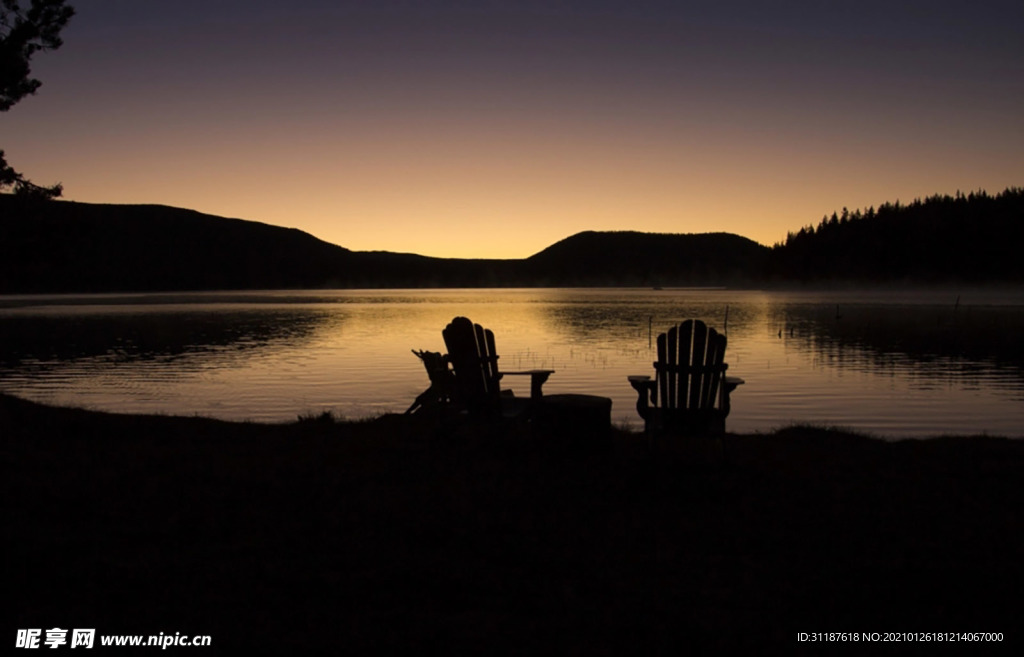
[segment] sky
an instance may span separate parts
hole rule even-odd
[[[71,0],[78,13],[63,33],[64,47],[35,56],[32,72],[44,85],[0,117],[0,144],[10,164],[38,184],[63,183],[65,200],[104,203],[156,203],[300,229],[352,250],[383,250],[443,257],[523,258],[584,229],[682,233],[731,232],[770,245],[834,212],[982,188],[993,193],[1024,184],[1024,3],[1017,1],[919,1],[581,0],[514,1],[316,0]]]

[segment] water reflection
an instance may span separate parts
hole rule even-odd
[[[583,290],[301,291],[221,294],[0,298],[0,389],[44,401],[132,412],[196,413],[232,419],[289,420],[306,411],[331,410],[350,417],[402,411],[427,382],[411,348],[444,351],[440,331],[454,316],[465,315],[495,331],[503,369],[557,369],[545,387],[547,393],[584,392],[612,397],[615,421],[637,424],[628,374],[650,374],[656,335],[686,317],[698,317],[728,334],[730,371],[748,382],[735,398],[729,428],[736,431],[766,430],[795,420],[839,424],[894,435],[917,435],[947,431],[1020,434],[1024,421],[1024,348],[1018,338],[1024,328],[1024,300],[1017,294],[977,297],[940,292],[927,294],[799,293],[715,290]]]
[[[901,353],[912,359],[926,362],[934,358],[948,357],[996,362],[1024,366],[1024,346],[1019,337],[1024,324],[1024,312],[1018,308],[970,307],[964,308],[865,306],[852,306],[832,308],[785,305],[776,310],[774,319],[784,334],[802,340],[816,348],[826,348],[828,344],[850,347],[876,354]]]
[[[345,319],[344,313],[320,310],[262,309],[238,310],[227,308],[196,309],[188,305],[155,309],[104,309],[90,308],[28,314],[10,314],[0,320],[3,347],[0,351],[0,366],[10,369],[27,362],[56,364],[101,357],[124,361],[160,361],[183,360],[181,356],[217,353],[220,359],[244,358],[250,350],[285,347],[299,348],[310,340],[317,331],[338,330]]]
[[[940,380],[954,380],[961,385],[992,385],[1019,390],[1024,384],[1024,343],[1018,338],[1024,330],[1024,309],[1019,307],[914,305],[894,306],[861,304],[837,306],[780,304],[771,313],[772,326],[778,326],[778,337],[796,350],[811,353],[819,361],[838,368],[867,371],[890,376],[909,375],[919,385],[929,385]]]

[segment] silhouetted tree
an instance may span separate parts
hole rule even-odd
[[[59,34],[74,14],[74,9],[66,5],[64,0],[30,0],[28,6],[23,7],[21,0],[0,0],[0,111],[6,111],[26,96],[34,94],[41,85],[40,81],[31,77],[30,59],[39,51],[54,50],[63,45]],[[23,196],[37,198],[53,198],[61,195],[63,187],[59,184],[49,187],[37,186],[7,164],[3,150],[0,150],[0,189],[13,188],[14,193]]]
[[[904,205],[898,201],[864,211],[843,209],[842,215],[825,216],[817,227],[808,227],[787,236],[786,242],[772,250],[775,276],[809,282],[834,281],[938,283],[943,282],[1018,282],[1024,280],[1024,268],[1018,251],[1024,242],[1024,190],[1012,187],[995,196],[981,190],[965,196],[959,191],[955,197],[936,195]]]

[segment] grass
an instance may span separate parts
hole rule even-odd
[[[697,443],[661,442],[652,447],[642,435],[613,429],[607,437],[535,435],[520,428],[417,421],[394,415],[356,424],[317,416],[287,425],[224,422],[198,418],[117,415],[47,407],[0,395],[0,438],[2,442],[9,637],[17,628],[95,627],[100,634],[208,634],[214,645],[203,652],[421,652],[629,654],[699,651],[800,652],[796,632],[1002,631],[1010,641],[1019,620],[1024,548],[1024,443],[988,436],[888,442],[827,428],[789,427],[768,435],[726,435],[724,459]]]
[[[326,410],[319,413],[311,411],[297,416],[298,423],[311,423],[331,425],[343,421],[344,418],[335,415],[332,411]]]

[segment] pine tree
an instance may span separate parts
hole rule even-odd
[[[74,9],[66,5],[64,0],[31,0],[27,7],[22,6],[21,0],[0,0],[0,111],[7,111],[26,96],[34,94],[41,85],[40,81],[31,77],[30,59],[38,52],[58,49],[62,44],[60,33],[74,14]],[[10,166],[5,159],[4,152],[0,149],[0,190],[11,188],[15,194],[25,197],[50,199],[62,194],[62,186],[58,184],[50,187],[45,187],[34,184]]]

